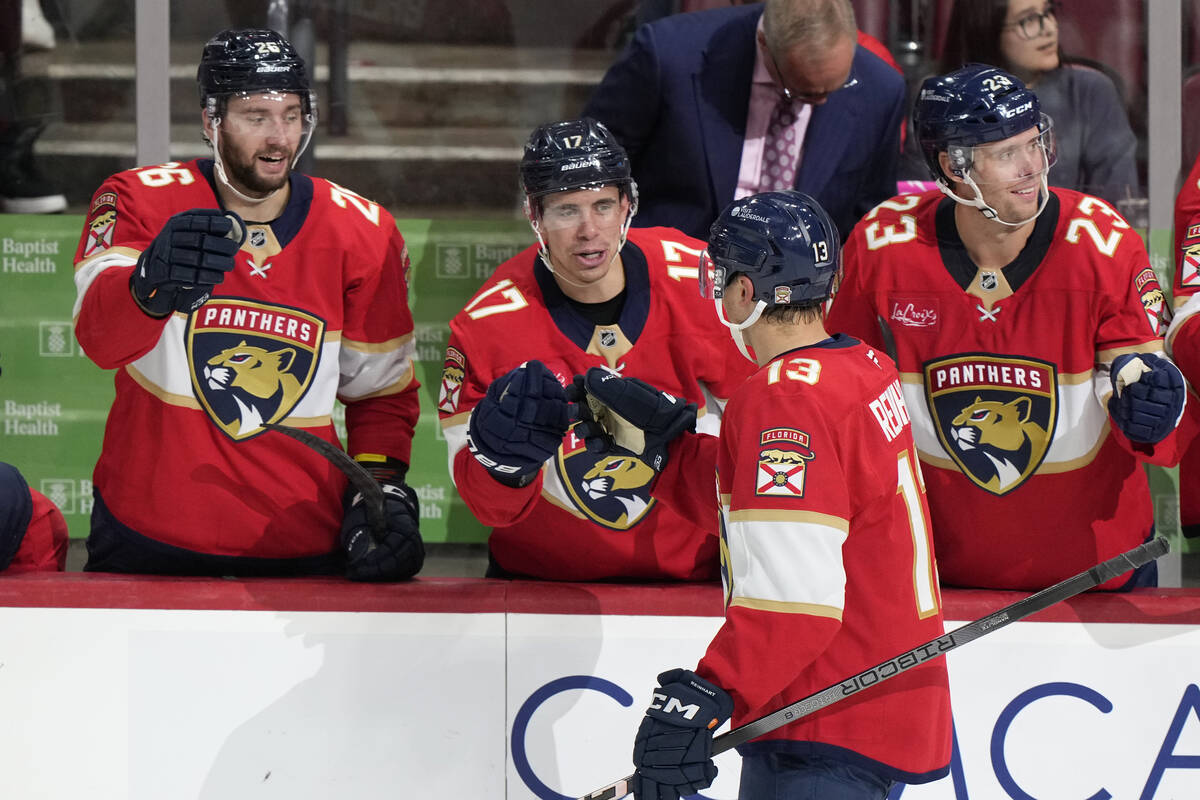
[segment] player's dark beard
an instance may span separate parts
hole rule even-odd
[[[221,141],[222,161],[228,177],[253,194],[264,196],[280,188],[287,183],[290,173],[290,169],[277,179],[264,179],[257,174],[255,167],[258,154],[252,154],[247,161],[239,160]],[[290,163],[292,155],[286,152],[283,157]]]

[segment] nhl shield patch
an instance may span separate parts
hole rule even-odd
[[[555,463],[559,476],[577,509],[596,523],[613,530],[626,530],[638,524],[655,504],[650,492],[657,473],[635,455],[611,453],[599,456],[588,451],[583,441],[570,430],[564,439]]]
[[[807,462],[816,457],[810,447],[810,437],[805,431],[788,428],[779,428],[763,431],[760,435],[760,450],[755,495],[800,498],[804,497]]]
[[[1015,490],[1034,473],[1045,457],[1054,432],[1057,416],[1057,371],[1052,363],[1032,358],[989,354],[958,354],[926,362],[924,369],[926,398],[931,417],[943,447],[965,475],[980,488],[999,496]]]
[[[201,405],[216,425],[232,439],[241,440],[262,434],[264,422],[276,422],[287,416],[307,391],[316,372],[324,330],[324,321],[304,311],[240,298],[220,297],[211,299],[190,316],[185,339],[194,391]]]

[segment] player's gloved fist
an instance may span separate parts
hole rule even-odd
[[[419,504],[415,491],[401,480],[379,480],[384,493],[384,510],[385,524],[383,533],[372,532],[363,496],[356,492],[348,495],[340,536],[340,540],[346,556],[346,575],[350,580],[371,581],[391,581],[408,579],[422,568],[425,552],[423,542],[419,532]],[[368,467],[368,471],[377,472]]]
[[[624,377],[598,367],[592,367],[582,379],[587,401],[579,405],[576,435],[584,439],[590,452],[604,452],[614,446],[632,452],[658,473],[666,467],[669,444],[682,433],[695,430],[697,405],[674,396],[636,378]]]
[[[246,237],[246,226],[236,213],[210,209],[194,209],[172,216],[140,257],[130,279],[132,294],[143,311],[152,317],[162,317],[174,311],[192,312],[209,299],[213,287],[224,280],[225,274],[234,268],[236,254]]]
[[[555,455],[569,426],[569,411],[566,395],[556,376],[539,361],[532,360],[493,381],[484,396],[472,411],[468,424],[468,447],[476,459],[500,482],[516,487],[528,485],[546,461]]]
[[[1184,379],[1178,368],[1168,360],[1152,354],[1125,354],[1114,359],[1111,368],[1112,394],[1108,403],[1109,412],[1119,429],[1132,441],[1151,444],[1161,441],[1173,431],[1184,409],[1187,391]]]
[[[676,800],[682,795],[691,795],[709,786],[717,775],[717,768],[712,760],[713,732],[731,716],[733,708],[732,698],[722,689],[688,670],[674,669],[658,675],[659,685],[636,735],[633,757],[635,769],[632,788],[636,800]]]

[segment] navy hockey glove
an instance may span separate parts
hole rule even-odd
[[[194,209],[171,216],[140,258],[130,278],[132,294],[142,310],[150,316],[160,318],[174,311],[192,312],[209,299],[213,287],[223,281],[226,273],[234,269],[236,254],[246,237],[246,226],[236,214],[213,209]]]
[[[1111,377],[1113,392],[1108,402],[1108,409],[1116,425],[1131,441],[1152,444],[1160,442],[1174,430],[1184,408],[1187,390],[1182,374],[1172,362],[1156,355],[1143,353],[1118,356],[1111,364]]]
[[[346,558],[346,575],[350,580],[369,581],[395,581],[410,578],[422,568],[425,552],[419,529],[419,503],[415,491],[402,480],[408,465],[388,458],[384,463],[362,464],[379,482],[384,492],[385,532],[378,538],[372,536],[362,495],[356,492],[347,493],[340,539]]]
[[[590,452],[605,452],[615,446],[633,453],[658,473],[666,467],[669,444],[682,433],[695,430],[697,405],[662,391],[639,379],[624,377],[598,367],[590,368],[583,380],[587,402],[579,405],[579,423],[575,434],[584,439]]]
[[[657,676],[660,683],[636,735],[633,757],[635,769],[632,786],[635,800],[676,800],[682,795],[691,795],[709,786],[719,772],[712,760],[713,732],[732,715],[733,701],[727,692],[688,670],[672,669]]]
[[[485,396],[472,410],[468,425],[468,445],[471,453],[500,482],[513,487],[525,486],[531,482],[546,461],[555,455],[569,426],[568,402],[562,386],[553,373],[539,361],[532,360],[491,382]]]

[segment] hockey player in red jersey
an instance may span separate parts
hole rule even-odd
[[[726,397],[749,371],[698,297],[694,287],[703,243],[669,228],[629,229],[638,201],[626,154],[606,128],[589,118],[542,125],[529,138],[520,168],[528,215],[539,242],[501,265],[452,321],[439,404],[453,479],[464,502],[482,523],[491,527],[489,575],[568,580],[623,578],[711,579],[718,573],[717,536],[711,523],[697,526],[655,503],[650,493],[655,471],[635,457],[595,457],[569,431],[563,385],[592,366],[651,378],[701,408],[700,428],[716,433]]]
[[[847,241],[844,285],[830,311],[828,325],[891,352],[898,366],[927,483],[941,579],[950,586],[1038,590],[1125,551],[1153,535],[1153,507],[1142,462],[1172,465],[1195,432],[1180,371],[1163,354],[1164,297],[1141,240],[1122,217],[1102,199],[1047,185],[1047,172],[1054,161],[1053,125],[1019,79],[994,67],[971,65],[924,83],[914,110],[914,129],[939,191],[892,198],[861,219]],[[1105,583],[1106,590],[1155,583],[1154,563]]]
[[[76,256],[75,333],[85,353],[102,368],[116,369],[116,394],[94,476],[95,498],[86,569],[123,572],[254,575],[344,572],[353,579],[384,580],[410,577],[423,560],[416,495],[404,482],[418,406],[406,282],[409,260],[403,240],[387,210],[339,185],[292,171],[315,125],[315,105],[304,64],[287,41],[268,30],[223,31],[205,45],[198,73],[204,131],[214,158],[132,169],[112,175],[96,192]],[[336,445],[332,416],[336,397],[346,403],[347,450],[380,480],[386,492],[386,533],[369,539],[362,498],[347,493],[345,477],[317,453],[264,427],[267,422],[302,427]]]
[[[1174,316],[1166,335],[1168,351],[1192,386],[1200,385],[1200,317],[1195,316],[1200,307],[1200,159],[1196,160],[1176,200],[1174,218],[1174,236],[1176,259],[1173,293]],[[1200,443],[1193,443],[1184,454],[1179,465],[1179,513],[1183,534],[1189,538],[1200,538]]]
[[[884,353],[845,334],[828,335],[822,313],[840,278],[839,232],[822,208],[807,195],[788,190],[735,200],[716,220],[702,265],[701,287],[717,299],[718,313],[760,368],[729,399],[719,438],[685,432],[693,413],[682,401],[638,380],[591,370],[582,381],[589,400],[577,430],[599,452],[635,451],[664,468],[654,496],[696,521],[716,517],[722,529],[726,618],[695,670],[665,671],[635,738],[633,791],[638,800],[672,800],[708,787],[717,772],[710,758],[713,730],[731,715],[737,727],[943,634],[943,619],[924,489],[899,375]],[[946,665],[939,660],[923,664],[850,701],[822,709],[738,748],[742,758],[740,799],[820,797],[844,800],[884,800],[896,781],[921,784],[946,775],[951,755],[951,714]]]

